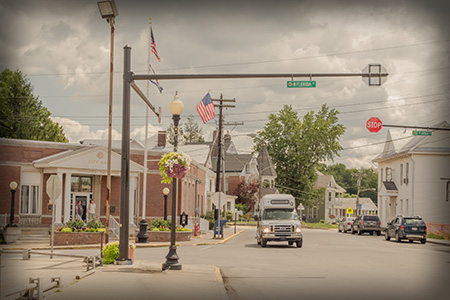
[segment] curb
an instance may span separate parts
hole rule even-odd
[[[207,242],[194,243],[193,246],[210,245],[222,244],[225,243],[233,238],[237,236],[243,232],[245,231],[243,230],[242,230],[238,232],[225,239],[219,241]]]

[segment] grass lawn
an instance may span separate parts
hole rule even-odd
[[[337,224],[333,224],[317,223],[312,223],[302,222],[302,226],[306,227],[322,228],[326,228],[337,229],[338,227],[338,225]]]

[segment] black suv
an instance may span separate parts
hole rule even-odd
[[[371,236],[375,231],[378,236],[380,236],[381,232],[381,223],[379,217],[375,215],[364,215],[356,218],[353,223],[351,227],[351,232],[352,234],[357,233],[360,235],[365,232],[369,232]]]
[[[413,242],[415,240],[419,240],[422,244],[426,244],[426,239],[427,231],[426,224],[420,216],[404,217],[406,216],[398,216],[386,225],[388,226],[385,231],[385,238],[388,242],[391,238],[395,238],[398,243],[403,239],[409,240],[409,242]]]

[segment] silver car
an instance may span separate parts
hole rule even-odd
[[[341,219],[338,225],[338,231],[344,233],[351,230],[351,228],[353,221],[357,218],[355,217],[343,217],[345,218]]]

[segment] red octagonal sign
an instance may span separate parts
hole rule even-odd
[[[367,121],[366,125],[367,129],[371,132],[375,132],[375,133],[382,129],[382,123],[380,119],[376,117],[372,117]]]

